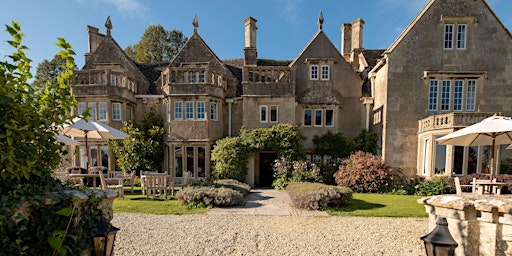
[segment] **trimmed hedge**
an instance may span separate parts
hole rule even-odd
[[[220,187],[221,188],[211,187],[189,186],[179,191],[177,195],[178,199],[182,201],[190,207],[203,207],[222,206],[226,206],[243,205],[243,195],[239,192],[230,188]]]
[[[242,195],[246,195],[250,193],[251,187],[249,184],[243,183],[233,179],[220,179],[222,180],[218,180],[214,181],[214,185],[217,187],[223,187],[230,188],[241,193]]]
[[[287,186],[286,190],[290,197],[295,207],[310,210],[315,210],[323,208],[335,207],[347,205],[352,198],[352,190],[346,187],[327,185],[319,183],[299,182],[291,183]]]

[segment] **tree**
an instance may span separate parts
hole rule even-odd
[[[130,135],[120,143],[116,141],[110,142],[112,146],[117,160],[117,165],[125,172],[141,171],[139,172],[161,170],[162,168],[162,160],[164,152],[163,136],[164,132],[163,123],[163,119],[154,112],[156,111],[152,108],[143,118],[141,124],[137,125],[131,121],[125,123],[120,130]]]
[[[29,48],[21,44],[23,35],[20,31],[19,23],[13,22],[11,26],[7,26],[7,30],[14,39],[8,43],[15,48],[16,52],[9,56],[13,63],[6,62],[0,62],[0,159],[1,178],[8,180],[28,180],[34,176],[50,176],[51,170],[59,165],[63,147],[57,143],[54,136],[54,131],[67,120],[71,119],[70,113],[76,102],[70,91],[70,80],[73,73],[74,61],[72,55],[74,55],[70,44],[60,37],[56,45],[64,49],[59,52],[59,57],[65,61],[60,66],[61,72],[55,82],[47,81],[44,89],[36,90],[27,82],[33,77],[30,73],[30,61],[23,52]]]
[[[57,77],[65,70],[64,68],[66,60],[60,56],[61,55],[56,54],[51,61],[45,59],[39,64],[37,68],[34,82],[32,84],[36,90],[39,89],[44,89],[46,85],[46,81],[48,81],[52,84],[57,84]]]
[[[71,111],[76,105],[76,101],[70,92],[70,84],[74,65],[72,46],[62,38],[58,38],[57,46],[61,48],[59,56],[63,61],[60,66],[62,72],[52,81],[44,81],[44,89],[37,90],[28,82],[32,78],[30,60],[24,52],[29,49],[22,44],[23,35],[19,23],[13,22],[6,29],[13,39],[7,42],[14,48],[14,53],[8,55],[6,61],[0,61],[0,244],[2,244],[1,255],[78,255],[83,251],[90,248],[99,210],[98,206],[100,202],[93,194],[85,202],[81,202],[82,208],[77,211],[76,200],[64,189],[70,189],[51,176],[52,170],[59,165],[63,152],[63,144],[57,143],[54,134],[57,128],[72,118]]]
[[[177,53],[180,50],[187,40],[181,31],[174,29],[170,31],[165,30],[162,25],[150,25],[145,31],[139,42],[133,46],[131,45],[125,49],[125,53],[134,60],[141,63],[151,63],[165,61],[170,61]]]

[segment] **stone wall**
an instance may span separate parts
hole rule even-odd
[[[512,255],[512,195],[499,195],[501,196],[488,195],[462,194],[464,195],[444,195],[422,198],[417,201],[425,206],[426,210],[429,215],[429,230],[433,230],[435,226],[438,217],[447,217],[449,231],[458,244],[454,255],[478,255],[487,256],[494,255],[498,256],[507,255]]]

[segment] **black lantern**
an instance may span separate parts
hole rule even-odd
[[[436,227],[430,233],[420,238],[424,241],[424,243],[427,256],[454,256],[455,249],[458,245],[451,235],[448,228],[448,223],[445,217],[441,217],[437,219]]]
[[[114,242],[116,234],[120,229],[114,226],[107,222],[105,218],[101,215],[101,221],[97,223],[96,228],[96,234],[93,239],[94,251],[93,250],[94,255],[99,256],[108,256],[112,255],[114,246]]]

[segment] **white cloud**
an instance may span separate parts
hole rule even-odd
[[[303,5],[304,7],[303,0],[279,0],[278,2],[279,8],[281,11],[281,17],[282,17],[290,23],[296,23],[299,21],[300,15],[300,10]]]
[[[148,7],[140,3],[139,0],[97,0],[95,1],[100,2],[112,5],[116,8],[116,10],[124,15],[131,16],[141,19],[148,17],[148,13],[149,11]]]

